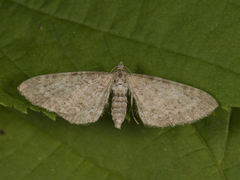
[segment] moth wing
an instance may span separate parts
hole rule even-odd
[[[128,74],[127,81],[129,85],[130,92],[134,98],[138,109],[138,113],[141,119],[145,125],[159,127],[172,126],[187,123],[191,123],[206,116],[212,112],[218,105],[215,99],[210,95],[205,92],[193,87],[179,83],[167,80],[161,78],[138,74]]]
[[[69,73],[65,73],[51,74],[34,77],[27,80],[22,83],[18,88],[22,95],[23,95],[33,104],[39,106],[48,110],[56,113],[65,119],[72,123],[77,124],[85,124],[94,122],[98,120],[104,109],[104,106],[107,104],[110,92],[113,79],[111,74],[106,72],[73,72]]]

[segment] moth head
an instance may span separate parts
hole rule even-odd
[[[126,68],[123,64],[121,60],[120,62],[117,66],[116,68],[120,70],[124,70],[123,69],[125,70]]]
[[[127,71],[131,73],[129,69],[125,66],[123,64],[121,60],[120,62],[115,68],[111,70],[111,72],[115,71],[122,72],[127,72]]]

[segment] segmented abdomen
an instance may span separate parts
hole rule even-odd
[[[127,110],[127,97],[128,85],[126,84],[120,84],[114,83],[112,86],[113,94],[111,110],[112,112],[112,117],[115,124],[115,127],[120,129],[123,122],[125,118]]]

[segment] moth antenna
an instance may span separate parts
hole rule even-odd
[[[111,73],[119,66],[115,66],[110,72]]]
[[[130,74],[131,72],[125,65],[124,67]]]

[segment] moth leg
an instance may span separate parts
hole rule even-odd
[[[139,124],[139,123],[136,119],[134,115],[133,108],[133,97],[131,93],[131,112],[134,119],[137,124]]]

